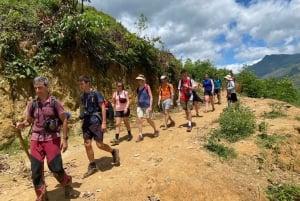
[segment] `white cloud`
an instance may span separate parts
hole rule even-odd
[[[193,60],[201,59],[200,60],[210,59],[215,64],[228,64],[233,63],[232,67],[244,64],[249,61],[260,59],[267,54],[288,53],[295,53],[300,52],[300,14],[300,0],[257,0],[247,7],[238,4],[233,0],[213,0],[209,1],[203,0],[154,0],[150,1],[144,0],[122,0],[100,1],[92,0],[92,4],[101,10],[115,17],[126,27],[133,32],[137,32],[134,24],[142,12],[148,19],[148,28],[144,34],[153,37],[160,36],[165,43],[165,48],[168,49],[178,57],[190,58]],[[221,34],[226,41],[215,40]]]

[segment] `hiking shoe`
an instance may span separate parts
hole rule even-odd
[[[162,127],[162,130],[167,130],[168,128],[168,126],[166,125]]]
[[[131,141],[133,137],[131,134],[129,136],[128,134],[127,141]]]
[[[158,137],[159,136],[159,132],[160,131],[156,130],[153,135],[154,137]]]
[[[120,165],[120,163],[119,150],[117,149],[113,149],[112,155],[113,159],[113,164],[116,165]]]
[[[89,165],[88,168],[87,172],[83,175],[83,178],[85,178],[95,173],[96,171],[97,173],[97,169],[98,170],[96,166]]]
[[[169,127],[171,127],[175,126],[175,122],[174,121],[170,121],[172,122],[169,124]]]
[[[143,136],[141,135],[139,135],[136,141],[137,142],[143,141]]]
[[[110,141],[113,145],[118,145],[119,143],[119,139],[114,138],[114,139]]]
[[[64,185],[65,197],[65,198],[69,198],[73,191],[72,184],[72,178],[70,175],[69,180],[69,181],[65,187]]]
[[[191,132],[192,128],[192,126],[188,126],[187,128],[187,132]]]

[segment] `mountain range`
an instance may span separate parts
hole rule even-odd
[[[261,60],[255,64],[248,66],[248,69],[254,72],[254,74],[258,76],[260,78],[278,78],[287,77],[292,80],[296,87],[300,90],[300,53],[296,54],[281,54],[267,55]]]

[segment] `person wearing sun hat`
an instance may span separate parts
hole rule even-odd
[[[136,142],[139,142],[143,140],[142,127],[143,121],[144,116],[150,125],[153,128],[154,132],[153,136],[158,138],[159,132],[156,128],[154,121],[152,119],[152,108],[153,98],[150,86],[146,83],[146,79],[144,75],[143,74],[139,74],[136,78],[137,81],[138,79],[138,85],[139,85],[136,91],[137,91],[138,104],[137,107],[137,112],[138,122],[137,120],[138,126],[139,134],[137,139]]]
[[[230,104],[237,102],[237,97],[235,89],[235,84],[231,76],[231,74],[230,76],[229,74],[224,77],[227,81],[227,86],[226,84],[227,92],[227,100],[228,108],[232,105]]]
[[[168,127],[169,126],[174,126],[175,124],[169,113],[169,110],[172,105],[173,105],[174,89],[172,84],[167,82],[169,81],[168,80],[166,75],[162,75],[160,78],[162,84],[161,85],[159,88],[158,106],[161,106],[165,117],[165,124],[163,128],[165,131]],[[170,123],[168,126],[168,122],[170,119]]]

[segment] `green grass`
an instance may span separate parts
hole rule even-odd
[[[262,116],[263,117],[269,119],[273,119],[283,117],[284,117],[288,116],[281,111],[273,111],[275,110],[272,111],[268,113],[265,112]]]
[[[269,135],[264,133],[257,136],[258,137],[256,142],[258,145],[258,146],[273,150],[274,153],[279,153],[280,151],[280,149],[279,144],[285,141],[286,140],[286,136],[274,135]]]
[[[227,160],[238,157],[237,156],[237,154],[233,148],[227,147],[225,145],[221,144],[219,144],[213,141],[214,140],[209,140],[208,144],[204,145],[205,148],[210,151],[218,155],[218,156]]]
[[[300,187],[299,185],[291,184],[285,184],[281,185],[269,185],[266,191],[268,198],[271,201],[293,201],[300,200]]]
[[[16,154],[22,152],[23,150],[22,146],[18,139],[16,139],[18,138],[14,139],[9,142],[4,144],[0,149],[0,153],[7,154]],[[24,138],[24,141],[26,145],[27,149],[29,149],[29,143],[30,143],[28,138]]]

